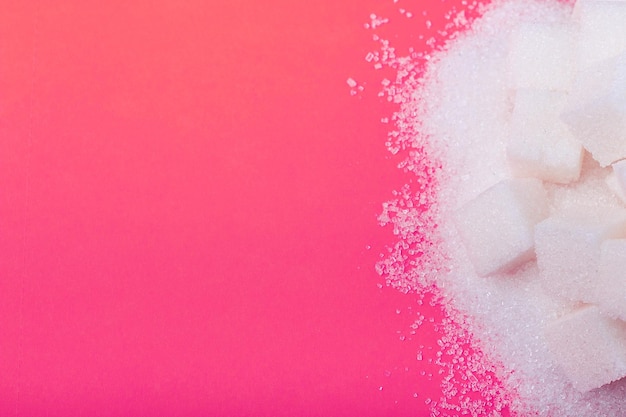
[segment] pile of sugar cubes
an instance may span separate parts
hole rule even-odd
[[[546,22],[529,21],[518,24],[511,31],[507,61],[506,84],[511,98],[506,133],[506,159],[509,169],[509,175],[464,204],[455,214],[455,226],[476,274],[486,279],[506,279],[531,263],[536,263],[542,290],[546,296],[568,307],[563,314],[546,324],[543,333],[559,370],[579,392],[584,393],[626,377],[626,1],[578,0],[568,21]],[[561,197],[591,183],[606,188],[605,194],[614,197],[609,204],[564,204]]]

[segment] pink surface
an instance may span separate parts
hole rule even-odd
[[[419,340],[400,341],[397,330],[406,331],[415,317],[405,312],[415,299],[375,286],[380,280],[373,268],[380,252],[393,241],[390,230],[380,228],[375,220],[383,202],[406,181],[383,146],[388,127],[378,121],[391,110],[376,97],[377,85],[368,85],[369,93],[351,98],[345,79],[375,80],[363,58],[374,46],[363,26],[372,11],[400,16],[390,0],[253,1],[0,1],[0,416],[134,415],[366,416],[426,414],[425,397],[437,395],[438,383],[415,377],[424,365],[415,360],[417,345],[434,343],[424,332]],[[418,33],[408,32],[397,40],[409,43]]]

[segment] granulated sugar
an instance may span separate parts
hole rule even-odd
[[[453,11],[448,15],[447,44],[441,49],[398,58],[389,42],[377,38],[382,48],[367,61],[397,70],[396,81],[383,80],[383,95],[401,107],[392,118],[396,128],[387,141],[389,151],[407,156],[400,165],[411,177],[410,183],[395,192],[395,199],[384,204],[380,223],[392,226],[398,241],[376,268],[389,285],[420,297],[430,292],[447,316],[437,328],[442,335],[435,361],[443,373],[442,397],[427,399],[433,415],[499,415],[507,409],[516,416],[626,416],[626,379],[617,380],[626,374],[626,342],[623,323],[616,318],[626,310],[614,292],[596,288],[596,281],[623,286],[626,280],[607,274],[625,264],[617,251],[626,246],[626,211],[620,189],[620,164],[621,138],[625,105],[611,94],[625,86],[626,73],[590,87],[584,75],[600,64],[612,74],[621,70],[620,46],[599,35],[605,14],[626,28],[626,20],[615,20],[616,15],[626,16],[626,3],[582,0],[576,6],[556,1],[498,0],[486,5],[472,2],[463,12]],[[550,146],[531,141],[519,146],[510,144],[518,125],[536,134],[549,129]],[[603,129],[602,145],[587,145],[588,131]],[[594,129],[580,121],[580,114],[592,114]],[[546,111],[532,116],[534,97]],[[468,23],[465,11],[478,11],[480,17]],[[578,56],[567,47],[577,41],[582,47]],[[606,42],[608,49],[597,52],[598,42]],[[424,352],[419,351],[416,360],[423,360]],[[564,53],[551,54],[553,47]],[[549,112],[552,102],[558,110]]]

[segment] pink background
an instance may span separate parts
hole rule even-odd
[[[378,227],[376,217],[393,190],[407,181],[383,146],[389,126],[379,123],[393,109],[377,97],[379,76],[362,58],[376,47],[363,25],[373,11],[400,22],[386,32],[402,47],[419,44],[417,36],[424,26],[403,17],[391,0],[151,1],[108,0],[0,1],[0,416],[134,415],[185,416],[342,416],[425,415],[425,397],[437,397],[438,383],[418,376],[426,364],[415,360],[418,345],[434,344],[433,332],[422,332],[419,339],[399,340],[416,317],[408,312],[415,299],[375,285],[382,281],[373,270],[379,255],[394,239],[390,230]],[[346,80],[349,76],[366,85],[364,93],[351,97]],[[419,16],[418,0],[404,5]],[[437,23],[438,1],[430,9]]]

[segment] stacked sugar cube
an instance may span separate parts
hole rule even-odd
[[[568,23],[523,23],[513,29],[509,44],[507,81],[513,103],[508,122],[506,153],[510,169],[510,177],[485,190],[458,210],[456,225],[467,254],[477,274],[490,279],[505,279],[529,263],[536,261],[544,294],[570,307],[561,317],[545,326],[544,335],[560,370],[578,391],[587,392],[626,377],[626,1],[578,0]],[[600,172],[617,198],[611,207],[570,206],[566,210],[554,203],[554,190],[574,188],[588,168]]]

